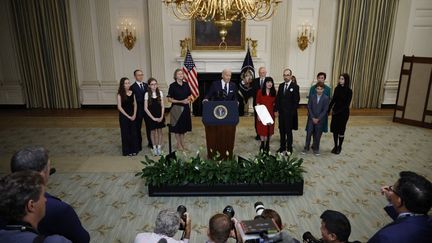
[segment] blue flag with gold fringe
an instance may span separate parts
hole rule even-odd
[[[243,79],[245,73],[249,71],[252,75],[254,79],[255,75],[255,71],[249,47],[247,48],[247,52],[242,66],[240,74],[241,78]]]

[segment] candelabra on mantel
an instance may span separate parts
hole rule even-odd
[[[315,30],[312,25],[306,22],[307,23],[301,23],[303,24],[298,27],[298,32],[297,39],[298,45],[301,51],[304,51],[308,46],[308,45],[313,43],[315,38]]]
[[[253,57],[257,57],[257,49],[256,49],[258,45],[257,40],[253,40],[250,38],[246,38],[247,44],[249,48],[251,46],[252,47],[251,52],[251,56]]]
[[[131,50],[134,46],[137,38],[136,37],[136,28],[130,20],[126,19],[122,21],[121,22],[119,26],[117,26],[118,37],[118,41],[123,44],[129,50]]]
[[[187,51],[191,45],[191,39],[189,38],[185,38],[184,40],[180,40],[180,44],[181,50],[180,57],[185,57],[187,52]]]

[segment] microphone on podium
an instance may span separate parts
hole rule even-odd
[[[167,240],[165,238],[163,238],[161,239],[156,243],[167,243]]]

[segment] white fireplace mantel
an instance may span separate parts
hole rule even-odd
[[[222,72],[223,69],[227,68],[231,68],[232,72],[240,72],[245,56],[245,52],[231,53],[219,52],[215,53],[203,52],[192,52],[191,54],[197,68],[197,72]],[[264,60],[258,57],[254,57],[252,58],[256,73],[259,66],[265,66]],[[176,60],[182,67],[184,62],[184,57],[177,57]]]

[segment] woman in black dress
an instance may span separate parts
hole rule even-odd
[[[119,111],[119,120],[121,132],[122,151],[123,156],[133,156],[137,155],[138,151],[138,139],[136,131],[136,121],[135,123],[137,109],[135,96],[130,89],[130,82],[128,78],[125,77],[121,78],[117,95],[117,108]]]
[[[176,146],[178,150],[186,150],[184,139],[186,132],[192,131],[191,116],[190,107],[189,105],[192,99],[191,95],[191,91],[189,86],[187,82],[184,82],[184,72],[180,69],[176,69],[174,73],[174,80],[176,81],[170,84],[167,97],[168,97],[168,101],[172,103],[170,112],[171,132],[175,133],[176,141]]]
[[[157,156],[161,155],[162,151],[161,152],[162,136],[162,128],[165,127],[164,110],[163,94],[159,89],[157,84],[157,80],[151,77],[147,82],[149,87],[147,91],[144,96],[144,109],[149,117],[149,129],[151,132],[151,138],[153,146],[153,155]]]
[[[341,152],[344,139],[344,135],[346,127],[347,122],[349,118],[349,109],[352,98],[352,91],[350,88],[350,76],[346,73],[341,74],[339,79],[339,83],[335,89],[334,94],[331,101],[329,105],[329,112],[332,111],[332,117],[330,129],[333,134],[334,142],[334,147],[331,152],[335,154],[339,154]]]

